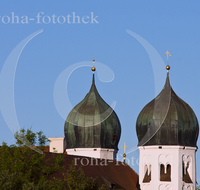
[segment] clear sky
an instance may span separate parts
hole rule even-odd
[[[138,150],[131,152],[138,143],[135,126],[137,117],[142,108],[162,90],[166,76],[165,66],[167,61],[164,55],[167,49],[172,54],[168,61],[171,67],[170,74],[171,85],[178,96],[189,104],[200,120],[200,79],[199,75],[200,65],[199,61],[200,33],[200,4],[198,0],[191,1],[187,0],[181,1],[129,0],[125,1],[117,0],[83,0],[28,0],[9,0],[0,2],[0,65],[1,69],[0,96],[1,108],[3,112],[0,116],[1,129],[0,141],[5,141],[9,144],[16,143],[12,132],[20,127],[31,128],[35,132],[42,130],[49,137],[64,137],[64,120],[61,116],[62,112],[66,116],[71,108],[62,98],[62,88],[66,88],[60,83],[56,84],[63,71],[78,68],[70,75],[67,85],[67,92],[70,103],[73,107],[82,100],[89,90],[92,82],[92,73],[89,67],[82,66],[92,64],[92,57],[95,56],[97,72],[95,76],[97,89],[104,100],[110,105],[116,100],[115,110],[120,120],[122,128],[122,134],[119,146],[120,148],[125,141],[128,146],[128,158],[133,169],[138,173],[138,166],[136,162],[139,156]],[[196,152],[197,170],[197,179],[200,184],[200,150]],[[123,149],[119,150],[119,160],[122,160]],[[108,82],[111,78],[114,72],[114,80]],[[2,92],[5,87],[7,91]],[[197,144],[200,146],[200,139]]]

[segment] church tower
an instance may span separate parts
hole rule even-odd
[[[166,82],[164,87],[158,96],[145,106],[140,113],[137,119],[136,125],[136,129],[139,143],[138,146],[140,152],[139,175],[139,181],[141,190],[195,190],[196,182],[196,166],[195,153],[197,149],[197,142],[199,130],[198,121],[193,110],[189,105],[176,95],[171,86],[169,76],[170,67],[166,66],[167,72]]]
[[[96,69],[93,64],[92,70],[93,74],[92,83],[90,90],[83,100],[74,107],[68,115],[65,122],[64,131],[66,143],[66,150],[67,154],[72,155],[77,155],[91,157],[96,158],[111,159],[115,159],[118,151],[118,144],[120,139],[121,133],[121,127],[120,122],[116,114],[112,108],[102,99],[97,90],[95,83],[95,76],[94,74]],[[92,63],[94,64],[95,59]]]

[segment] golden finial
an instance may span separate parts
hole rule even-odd
[[[167,71],[171,70],[170,69],[170,66],[168,64],[166,67]]]
[[[93,57],[93,67],[91,69],[93,72],[94,75],[94,71],[97,69],[94,67],[95,60],[95,57]]]
[[[126,155],[125,152],[123,155],[124,161],[125,164]]]
[[[124,142],[124,146],[121,146],[121,148],[124,148],[124,155],[123,153],[124,163],[125,163],[126,156],[125,151],[126,147],[127,148],[129,147],[125,145],[127,144]]]
[[[169,56],[171,56],[170,52],[169,52],[167,48],[167,51],[165,55],[166,57],[167,55],[167,66],[166,67],[168,73],[170,69],[169,62]]]

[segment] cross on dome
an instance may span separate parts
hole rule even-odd
[[[169,56],[171,56],[170,52],[169,52],[167,48],[167,51],[165,55],[166,57],[167,55],[167,66],[166,67],[168,73],[170,69],[169,62]]]
[[[125,152],[126,148],[127,148],[129,147],[125,145],[127,144],[124,142],[124,146],[121,146],[121,148],[124,148],[124,155],[123,153],[124,163],[125,163],[126,156]]]

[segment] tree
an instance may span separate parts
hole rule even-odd
[[[20,131],[15,132],[14,136],[16,140],[16,144],[19,146],[35,146],[36,144],[40,146],[45,146],[47,142],[49,142],[48,138],[46,137],[42,131],[40,131],[36,133],[34,133],[31,129],[31,128],[26,130],[26,129],[23,128],[19,130]]]
[[[42,131],[38,131],[40,132],[37,132],[38,138],[39,146],[45,146],[46,143],[49,142],[48,138],[44,135]]]
[[[50,186],[52,188],[53,181],[49,181],[48,178],[54,173],[63,167],[63,159],[62,155],[52,155],[51,159],[46,158],[46,154],[40,154],[34,151],[27,147],[23,147],[19,148],[15,146],[9,147],[3,144],[0,150],[0,186],[3,189],[23,189],[23,186],[27,186],[27,184],[37,187],[38,186],[45,186],[47,190]],[[16,188],[9,188],[14,186]]]
[[[80,166],[78,169],[77,169],[73,162],[72,162],[66,176],[65,181],[67,185],[69,190],[88,190],[97,189],[97,183],[96,179],[89,177],[85,176],[84,172]]]
[[[14,136],[16,140],[16,144],[19,146],[34,146],[36,142],[36,134],[32,132],[31,128],[26,130],[23,128],[19,130],[20,131],[15,132]]]
[[[196,190],[200,190],[200,186],[196,186]]]
[[[8,146],[6,143],[2,143],[2,145],[0,148],[0,190],[11,190],[9,189],[18,190],[98,190],[105,190],[105,186],[99,187],[96,180],[90,177],[85,176],[82,168],[76,168],[73,162],[71,164],[67,173],[65,172],[63,162],[64,164],[64,158],[63,154],[59,154],[47,153],[40,154],[27,147],[23,147],[24,144],[19,144],[23,146],[18,147],[15,145]],[[63,175],[62,179],[58,178],[57,174],[59,172]],[[21,134],[26,136],[27,132],[23,130]],[[33,137],[32,133],[27,133],[32,137]]]

